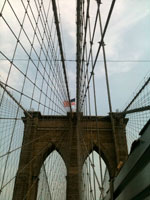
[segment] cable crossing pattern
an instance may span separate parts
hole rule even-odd
[[[0,163],[1,168],[0,177],[0,199],[12,199],[13,195],[13,190],[18,167],[21,148],[23,148],[22,143],[24,128],[22,117],[26,114],[32,119],[29,111],[39,111],[45,115],[66,115],[67,109],[63,107],[63,102],[69,98],[69,92],[67,82],[66,73],[62,61],[62,47],[59,46],[60,39],[57,35],[57,32],[55,24],[55,19],[51,1],[44,2],[39,0],[29,1],[18,1],[12,2],[8,0],[1,2],[0,9],[0,21],[3,28],[7,35],[4,39],[3,45],[10,44],[8,52],[4,45],[0,52],[0,57],[2,61],[1,66],[0,93],[0,125],[1,129],[0,134]],[[43,192],[48,192],[49,186],[47,175],[47,166],[45,162],[41,170],[45,170],[38,175],[45,178],[45,185],[47,184],[47,189]],[[60,162],[56,155],[52,156],[52,163],[60,164]],[[52,180],[55,184],[52,185],[52,189],[56,183],[59,176],[54,176],[55,172],[54,170]],[[65,190],[62,190],[59,195],[65,196]],[[58,167],[57,171],[59,174],[64,170]],[[41,195],[39,191],[37,199],[41,198]],[[53,191],[51,191],[51,197],[50,198],[54,196]],[[30,141],[31,144],[36,141]],[[43,199],[45,194],[42,193]],[[51,169],[52,164],[49,164]],[[65,183],[61,186],[64,187]],[[26,147],[29,144],[25,144]],[[59,62],[55,60],[60,60]]]
[[[99,90],[99,85],[95,71],[99,66],[103,67],[105,78],[105,89],[107,96],[107,106],[108,114],[111,124],[110,130],[115,134],[115,120],[121,118],[127,118],[126,135],[127,139],[128,151],[132,150],[132,143],[139,138],[139,133],[150,118],[150,73],[148,73],[128,103],[122,111],[113,112],[108,69],[108,62],[150,62],[146,59],[140,60],[115,60],[107,59],[107,52],[105,48],[105,38],[115,5],[116,1],[112,0],[104,24],[102,19],[101,8],[102,4],[101,0],[92,1],[88,0],[76,0],[76,59],[70,59],[65,57],[64,45],[61,26],[61,11],[59,5],[59,0],[46,1],[40,0],[17,0],[13,1],[7,0],[2,0],[0,4],[0,23],[3,28],[1,49],[0,54],[0,137],[0,200],[14,200],[15,182],[19,176],[26,177],[24,170],[30,171],[32,167],[30,164],[39,159],[50,145],[48,141],[44,141],[44,147],[29,159],[20,170],[20,160],[23,150],[30,151],[29,147],[35,143],[42,140],[43,137],[48,137],[48,129],[44,134],[32,139],[28,139],[24,142],[25,135],[35,128],[34,119],[34,115],[39,113],[47,119],[50,115],[54,121],[51,125],[51,132],[55,131],[56,135],[61,131],[63,136],[57,138],[57,146],[61,147],[62,151],[65,150],[64,142],[66,138],[66,130],[67,124],[63,127],[55,127],[55,121],[61,116],[74,116],[74,111],[71,105],[71,95],[70,90],[71,84],[68,80],[68,69],[66,64],[76,61],[76,108],[75,113],[77,117],[76,121],[78,130],[76,138],[70,135],[68,141],[73,140],[71,144],[77,146],[77,162],[81,164],[78,166],[81,171],[79,178],[79,183],[80,199],[87,200],[103,200],[108,192],[112,189],[113,179],[110,175],[107,164],[104,160],[104,157],[100,143],[96,146],[96,142],[100,140],[99,117],[102,114],[100,110],[103,106],[98,96]],[[31,186],[24,195],[24,200],[33,199],[33,192],[37,191],[36,200],[63,200],[68,199],[67,195],[68,167],[59,151],[55,148],[43,158],[38,175],[32,175]],[[80,120],[81,112],[86,119],[84,130],[80,129]],[[88,146],[84,136],[88,132],[90,143]],[[96,133],[96,141],[93,139],[93,128]],[[95,127],[89,124],[89,120],[94,121]],[[120,162],[117,168],[118,172],[122,166]],[[27,117],[29,121],[29,125],[25,126]],[[64,106],[64,102],[68,102],[69,106]],[[68,153],[71,148],[68,142]],[[90,153],[87,149],[91,148]],[[83,164],[80,160],[84,160]],[[27,185],[31,183],[24,183]]]

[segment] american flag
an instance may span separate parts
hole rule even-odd
[[[65,107],[69,107],[70,106],[69,101],[65,101],[63,102],[64,106]],[[74,98],[70,100],[71,105],[75,105],[75,98]]]

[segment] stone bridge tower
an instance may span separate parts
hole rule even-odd
[[[67,171],[67,200],[74,200],[81,199],[80,195],[81,171],[85,160],[89,154],[93,149],[99,153],[100,153],[108,168],[111,179],[113,179],[117,172],[117,166],[126,161],[128,153],[127,152],[127,145],[126,141],[125,128],[128,119],[114,117],[114,130],[112,130],[112,126],[110,116],[101,117],[83,116],[81,112],[77,115],[76,113],[70,113],[66,116],[43,116],[38,112],[32,112],[32,119],[26,116],[23,119],[25,127],[24,130],[23,146],[21,152],[20,161],[14,188],[13,200],[21,200],[25,198],[27,200],[36,200],[38,184],[38,177],[42,165],[47,156],[54,150],[58,151],[62,157],[66,165]],[[91,140],[94,145],[94,147],[91,146]]]

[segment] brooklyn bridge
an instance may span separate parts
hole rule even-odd
[[[128,0],[124,1],[78,0],[72,0],[68,1],[62,0],[0,0],[0,7],[0,138],[0,200],[146,200],[150,199],[150,61],[149,57],[150,43],[150,24],[149,20],[150,14],[150,2],[136,0],[132,2]]]

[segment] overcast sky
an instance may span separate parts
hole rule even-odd
[[[150,60],[150,2],[149,0],[141,0],[143,1],[135,0],[118,0],[115,5],[106,36],[104,40],[106,44],[106,54],[107,60],[116,61],[133,61]],[[113,109],[121,109],[137,87],[146,74],[150,71],[150,62],[107,62],[108,68]],[[66,54],[66,59],[75,59],[76,51],[75,52],[76,44],[76,30],[75,23],[76,19],[75,13],[76,1],[74,0],[71,1],[59,0],[60,9],[61,13],[61,19],[63,28]],[[107,105],[107,101],[104,75],[104,68],[102,62],[95,69],[96,73],[97,93],[98,103],[101,102],[101,108],[99,108],[100,113],[105,114],[108,109]],[[71,91],[72,97],[74,97],[76,88],[75,83],[75,64],[72,62],[67,62],[70,85],[71,85]],[[102,1],[101,9],[103,25],[104,26],[107,15],[110,6],[111,0]],[[91,18],[95,16],[95,1],[93,1],[93,5],[90,10]],[[101,56],[97,59],[100,60]],[[92,0],[91,3],[92,6]]]
[[[143,78],[149,73],[150,76],[150,0],[116,0],[116,2],[104,42],[105,40],[106,57],[109,62],[107,63],[109,76],[111,96],[112,99],[113,111],[117,109],[121,110],[129,98],[133,93]],[[56,0],[59,5],[61,24],[63,35],[63,43],[65,50],[66,60],[76,60],[76,0]],[[0,79],[5,83],[10,65],[10,63],[4,57],[1,52],[11,60],[15,48],[16,40],[1,16],[0,18],[0,75]],[[104,67],[102,62],[98,62],[95,69],[96,90],[98,113],[100,115],[105,115],[109,112],[108,105],[104,72]],[[66,61],[69,81],[69,86],[72,98],[76,97],[76,62]],[[3,16],[9,25],[16,34],[17,36],[19,34],[20,26],[15,17],[7,1],[3,11]],[[9,78],[8,85],[16,89],[21,90],[24,78],[14,67]],[[15,55],[15,59],[26,59],[26,61],[14,61],[20,71],[25,71],[28,61],[28,57],[18,44],[17,50]],[[21,1],[19,0],[9,0],[12,4],[15,11],[21,22],[25,11],[21,2],[28,4],[26,0]],[[111,0],[102,0],[101,11],[103,26],[104,26],[109,9]],[[23,27],[31,40],[33,37],[33,31],[27,17]],[[25,37],[22,32],[20,39],[26,51],[30,51],[31,46]],[[90,15],[91,19],[94,19],[96,11],[96,0],[91,0]],[[25,93],[31,97],[33,84],[26,82],[24,93]],[[36,73],[33,64],[30,64],[30,69],[28,75],[32,80]],[[96,35],[93,46],[95,53],[100,39],[99,31]],[[25,109],[28,109],[26,104],[27,100],[23,99],[21,102]],[[39,53],[40,49],[37,41],[35,41],[34,46]],[[30,3],[35,13],[34,14],[38,16],[33,5],[35,1],[31,0]],[[6,0],[0,0],[0,12],[5,1]],[[49,0],[44,0],[45,8],[47,8]],[[98,59],[99,60],[103,59],[101,53]],[[53,14],[51,10],[50,18]],[[13,95],[17,98],[17,97],[13,91]],[[62,108],[63,106],[63,102],[61,102]],[[34,54],[32,58],[33,60],[35,55]],[[7,128],[11,128],[8,125]],[[9,173],[11,177],[11,172],[9,172]],[[29,13],[31,17],[30,10]]]
[[[117,0],[113,12],[104,41],[105,41],[106,55],[108,61],[112,61],[107,63],[110,83],[111,96],[112,98],[113,112],[117,109],[121,109],[132,94],[140,82],[150,70],[150,62],[141,62],[143,61],[150,60],[150,8],[150,0]],[[76,0],[56,0],[59,5],[59,12],[61,21],[61,25],[63,33],[63,42],[65,49],[66,60],[76,60]],[[105,82],[104,69],[103,63],[98,62],[95,69],[96,79],[96,90],[99,114],[105,114],[109,112],[108,107]],[[14,44],[11,33],[10,35],[3,21],[1,19],[0,24],[1,28],[0,39],[1,48],[8,57],[14,50]],[[67,67],[71,97],[72,98],[76,97],[76,63],[66,61]],[[5,17],[9,22],[17,34],[19,31],[19,27],[13,18],[9,6],[6,4],[4,11]],[[111,2],[110,0],[102,1],[101,9],[102,21],[104,26]],[[22,14],[23,8],[19,0],[15,0],[15,9],[21,21],[23,16]],[[4,81],[8,72],[6,65],[8,65],[7,61],[1,61],[1,77]],[[96,0],[91,1],[90,13],[91,21],[94,19],[96,11]],[[13,76],[15,79],[14,83],[12,79],[10,84],[15,86],[21,77],[17,76],[17,72],[14,72]],[[96,52],[97,45],[100,40],[99,32],[98,31],[93,46],[95,47],[94,51]],[[26,58],[26,55],[18,47],[16,57]],[[25,25],[24,25],[30,37],[32,38],[32,33],[29,25],[26,21]],[[28,44],[25,40],[24,43],[25,47],[28,48]],[[0,1],[0,9],[3,4],[4,0]],[[99,60],[103,59],[101,53],[98,59]],[[46,0],[45,4],[48,4]],[[118,62],[111,62],[116,61]]]

